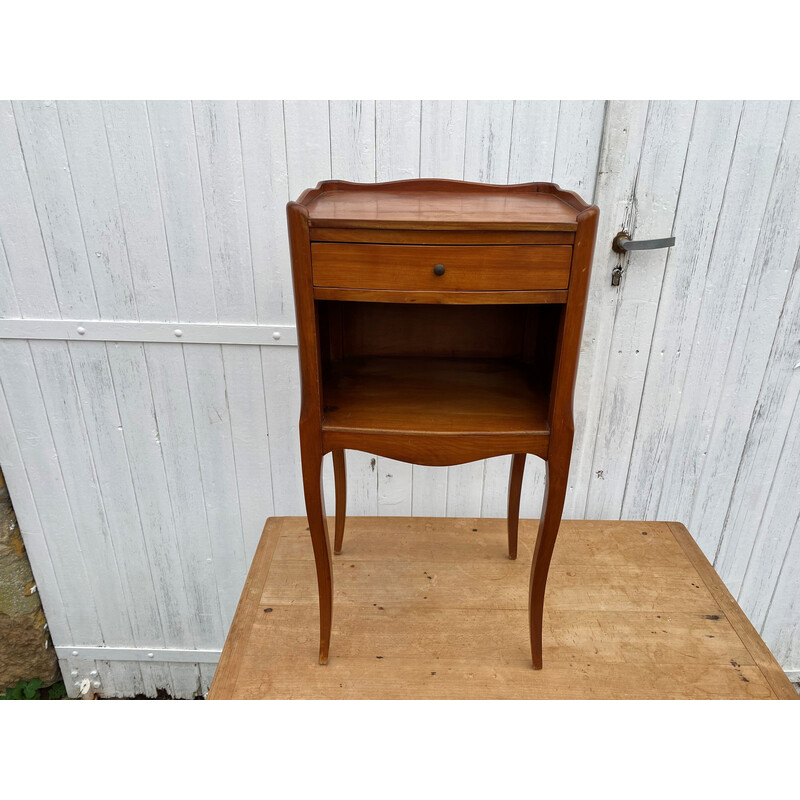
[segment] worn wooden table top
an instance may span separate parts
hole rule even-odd
[[[335,603],[330,660],[326,667],[318,665],[318,617],[314,561],[305,518],[271,518],[266,525],[209,694],[211,699],[312,698],[389,699],[684,698],[688,699],[797,698],[795,689],[684,527],[676,523],[564,521],[553,558],[544,613],[544,669],[531,669],[527,624],[528,573],[537,522],[521,521],[518,561],[507,560],[504,519],[349,518],[343,553],[334,559]]]

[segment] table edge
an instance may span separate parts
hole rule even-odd
[[[685,526],[678,522],[667,522],[668,527],[699,575],[745,647],[753,658],[755,664],[778,699],[800,699],[792,683],[739,605]]]
[[[255,609],[260,603],[276,547],[284,527],[286,517],[268,517],[266,521],[235,612],[207,698],[211,700],[233,700],[242,661],[239,651],[246,646],[255,618]]]

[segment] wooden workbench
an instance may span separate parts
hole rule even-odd
[[[272,518],[267,521],[208,697],[212,699],[309,698],[389,699],[594,698],[796,698],[797,692],[684,527],[676,523],[564,521],[553,559],[544,615],[544,669],[531,669],[527,623],[528,576],[536,521],[521,522],[518,561],[507,559],[505,521],[497,519],[349,518],[343,553],[334,559],[335,607],[329,664],[318,665],[318,614],[314,560],[305,518]]]

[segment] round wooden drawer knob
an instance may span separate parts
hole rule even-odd
[[[440,264],[436,264],[433,269],[435,275],[440,276],[441,276],[445,273],[445,269],[444,265]]]

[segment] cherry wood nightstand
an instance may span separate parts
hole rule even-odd
[[[421,465],[446,466],[511,453],[508,511],[508,557],[516,559],[520,496],[526,453],[539,456],[547,463],[547,485],[532,566],[529,593],[530,642],[534,669],[542,668],[542,615],[547,575],[564,505],[574,428],[572,398],[599,210],[550,182],[505,186],[432,179],[422,179],[373,184],[324,181],[287,206],[298,334],[302,394],[300,436],[304,493],[318,581],[320,613],[320,664],[328,660],[333,604],[332,562],[321,483],[322,455],[333,452],[336,496],[335,554],[342,549],[346,500],[345,449],[354,449]]]

